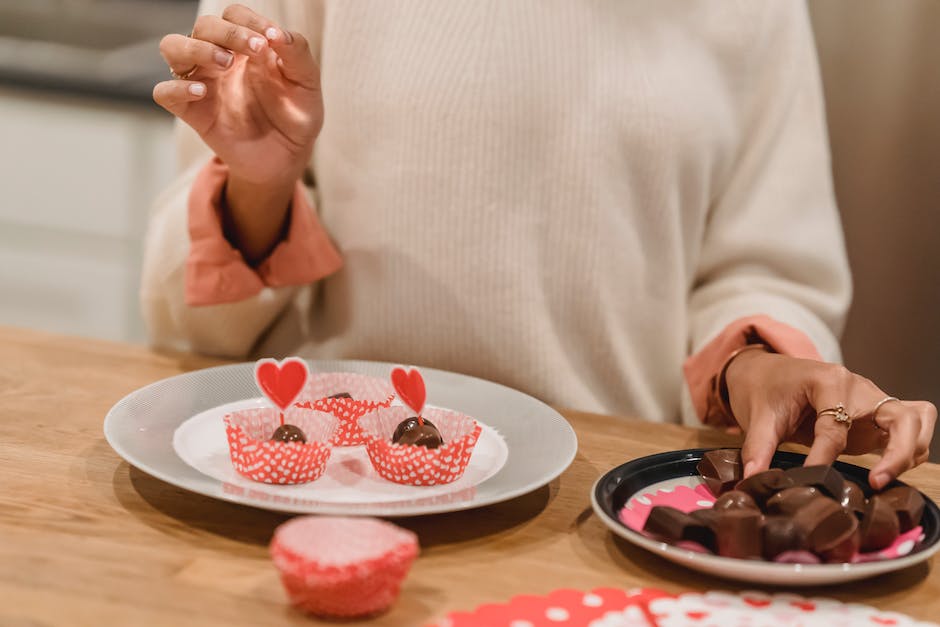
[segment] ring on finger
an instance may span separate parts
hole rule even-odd
[[[181,74],[170,68],[170,73],[172,77],[178,80],[187,80],[194,75],[198,68],[198,65],[194,65],[191,69]]]
[[[846,411],[843,403],[839,403],[834,407],[821,410],[817,414],[817,419],[823,416],[833,416],[834,421],[847,427],[850,428],[852,423],[852,419]]]
[[[887,396],[879,401],[871,412],[871,416],[872,422],[876,428],[881,431],[886,432],[887,430],[880,426],[877,421],[877,413],[882,406],[887,403],[893,401],[901,401],[896,397],[891,396]]]

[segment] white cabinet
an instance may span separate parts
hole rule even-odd
[[[150,106],[0,87],[0,323],[109,339],[139,341],[144,337],[137,299],[143,234],[151,202],[173,176],[172,117]]]

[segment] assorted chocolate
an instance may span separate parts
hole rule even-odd
[[[392,442],[396,444],[424,446],[429,449],[435,449],[443,444],[443,439],[437,427],[430,421],[426,419],[415,416],[408,418],[400,423],[396,428],[392,436]]]
[[[352,399],[352,395],[348,392],[341,392],[325,397],[328,399]]]
[[[300,428],[291,424],[282,424],[276,429],[272,435],[271,440],[274,440],[284,442],[291,442],[306,443],[307,441],[306,436]]]
[[[926,502],[918,491],[906,486],[895,487],[866,499],[863,489],[830,466],[809,466],[768,470],[744,479],[739,449],[720,449],[706,452],[697,467],[707,487],[717,498],[712,507],[685,513],[669,506],[654,506],[650,512],[643,531],[670,543],[693,542],[718,555],[746,559],[762,559],[792,563],[849,562],[858,551],[878,551],[891,545],[899,535],[920,524]]]

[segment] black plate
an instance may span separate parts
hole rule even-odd
[[[681,477],[698,475],[696,466],[706,452],[713,449],[701,448],[667,452],[639,458],[612,469],[596,483],[594,495],[596,502],[607,515],[630,533],[641,534],[620,523],[618,514],[630,497],[656,483]],[[915,554],[940,541],[940,508],[928,497],[921,492],[926,504],[921,523],[926,538],[914,547],[909,555]],[[873,492],[868,483],[868,469],[838,461],[832,465],[846,478],[858,484],[868,498]],[[778,451],[772,459],[771,467],[786,469],[803,464],[806,455],[790,452]],[[908,485],[895,479],[886,488]]]

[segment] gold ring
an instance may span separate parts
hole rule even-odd
[[[901,402],[897,397],[887,396],[878,402],[875,406],[871,413],[872,422],[876,428],[884,432],[888,432],[878,424],[876,419],[878,410],[886,403],[893,401]]]
[[[846,411],[843,403],[839,403],[835,408],[828,408],[818,412],[817,415],[817,419],[822,416],[827,415],[831,415],[837,423],[845,425],[847,427],[851,427],[852,420]]]
[[[186,72],[181,75],[176,72],[170,67],[170,73],[172,77],[178,80],[187,80],[198,70],[198,65],[194,65],[190,70]]]

